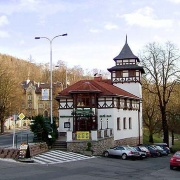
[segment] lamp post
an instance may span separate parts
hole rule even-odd
[[[50,44],[50,116],[51,124],[53,124],[53,120],[52,105],[52,43],[55,38],[62,36],[67,36],[67,32],[66,34],[63,34],[55,36],[51,39],[50,39],[47,37],[35,37],[35,39],[39,39],[44,38],[48,40]]]

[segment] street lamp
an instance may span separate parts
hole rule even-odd
[[[53,124],[53,120],[52,105],[52,43],[54,39],[60,36],[67,36],[67,33],[65,34],[58,35],[56,36],[51,39],[50,39],[47,37],[35,37],[35,39],[39,39],[44,38],[48,40],[50,44],[50,114],[51,124]]]
[[[65,88],[67,88],[67,83],[68,85],[67,78],[67,67],[66,65],[65,72]],[[57,68],[61,66],[59,65],[54,66],[57,67]]]

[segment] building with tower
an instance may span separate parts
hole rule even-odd
[[[142,143],[142,109],[141,100],[142,96],[141,77],[144,72],[143,67],[139,66],[139,58],[133,54],[127,42],[127,36],[126,39],[125,44],[118,56],[114,58],[115,65],[107,70],[111,73],[111,79],[103,79],[102,75],[96,74],[93,80],[83,80],[79,81],[60,92],[57,94],[56,99],[59,104],[59,126],[58,130],[61,136],[65,134],[68,150],[77,152],[85,149],[87,141],[92,143],[92,148],[96,155],[102,154],[103,150],[110,147],[123,144],[135,145],[136,144]]]

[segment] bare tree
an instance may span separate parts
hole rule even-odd
[[[167,105],[176,83],[179,75],[179,71],[177,67],[177,62],[180,58],[178,49],[172,43],[168,42],[167,42],[164,47],[156,43],[151,43],[146,46],[141,56],[141,61],[145,69],[146,73],[146,77],[149,81],[149,83],[145,84],[144,87],[145,88],[151,93],[157,95],[158,99],[158,103],[161,114],[162,127],[163,131],[163,142],[169,144],[169,135],[168,131],[167,114]],[[155,90],[151,91],[150,84],[154,84],[155,86]]]
[[[144,128],[146,128],[148,129],[149,137],[149,142],[154,143],[153,134],[158,133],[160,133],[162,129],[160,118],[160,112],[158,108],[158,98],[156,94],[151,94],[147,89],[143,89],[143,122]],[[152,84],[151,91],[154,87]],[[144,83],[142,84],[146,84],[148,83]]]

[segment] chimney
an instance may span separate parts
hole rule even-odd
[[[99,82],[102,81],[102,75],[97,73],[94,75],[94,80]]]

